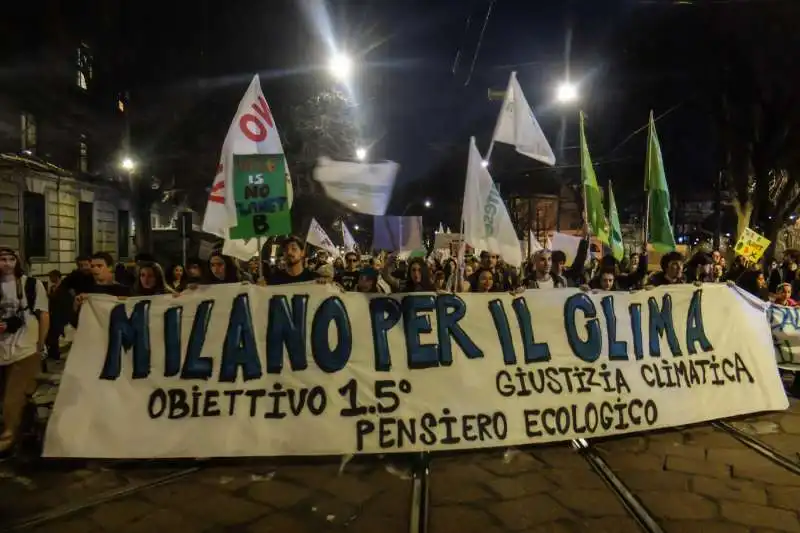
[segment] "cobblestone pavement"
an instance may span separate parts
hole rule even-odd
[[[381,462],[353,460],[340,475],[340,463],[324,462],[296,465],[278,465],[256,460],[261,465],[210,466],[177,482],[147,490],[76,514],[30,530],[38,533],[148,533],[164,531],[200,532],[304,533],[308,532],[407,533],[410,490],[410,482],[387,472]]]
[[[596,445],[612,469],[643,503],[667,532],[735,533],[784,531],[800,533],[800,523],[797,511],[800,507],[800,477],[780,467],[745,446],[728,434],[706,425],[677,431],[667,431],[606,441]]]
[[[729,421],[732,426],[758,439],[788,457],[800,463],[800,400],[790,397],[790,409],[782,412],[769,413],[756,416],[742,418]]]
[[[618,500],[582,457],[567,446],[532,447],[513,451],[510,458],[505,458],[502,451],[469,453],[433,460],[431,468],[431,502],[430,533],[448,533],[454,531],[461,533],[488,533],[517,531],[558,533],[565,532],[627,533],[640,531]]]
[[[125,467],[99,462],[25,465],[0,464],[0,530],[32,515],[153,480],[193,465],[200,469],[166,485],[153,487],[25,529],[40,533],[123,533],[171,531],[192,532],[302,533],[307,532],[397,533],[408,531],[411,481],[397,469],[386,470],[387,459],[358,458],[342,466],[340,460],[332,458],[310,462],[262,459],[233,462],[211,462],[174,465],[147,463]],[[667,533],[767,533],[800,531],[800,477],[772,463],[725,432],[706,425],[593,441],[594,449]],[[603,532],[624,533],[642,531],[614,493],[581,455],[565,445],[525,447],[508,453],[503,450],[434,455],[430,465],[430,533]],[[727,422],[800,462],[800,401],[792,400],[789,411],[739,418]]]

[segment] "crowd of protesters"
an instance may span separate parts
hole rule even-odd
[[[738,256],[729,268],[722,254],[717,251],[696,253],[687,260],[679,252],[670,252],[660,258],[659,271],[648,274],[648,256],[642,253],[617,262],[611,255],[589,259],[589,240],[582,240],[570,268],[564,251],[541,250],[532,255],[520,269],[506,265],[497,254],[486,252],[467,258],[461,273],[454,258],[415,258],[401,260],[395,255],[380,254],[366,259],[352,251],[334,259],[322,250],[307,258],[305,244],[294,236],[283,241],[278,261],[259,264],[257,258],[245,264],[217,252],[206,261],[192,260],[165,270],[151,256],[139,255],[132,266],[117,264],[109,253],[101,252],[77,258],[75,270],[64,276],[58,271],[50,272],[46,283],[25,275],[22,262],[15,250],[0,248],[0,369],[2,373],[4,424],[0,439],[0,458],[11,453],[15,445],[25,403],[44,358],[59,359],[59,341],[68,325],[77,326],[80,307],[91,294],[103,294],[122,298],[182,293],[204,285],[231,283],[254,283],[268,287],[299,283],[334,283],[344,291],[376,293],[437,291],[458,292],[519,292],[529,289],[576,287],[584,290],[627,291],[684,283],[734,283],[758,298],[787,306],[798,306],[800,252],[790,251],[784,254],[782,263],[774,262],[765,268],[760,264],[748,265]]]

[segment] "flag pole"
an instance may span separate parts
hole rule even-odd
[[[258,273],[259,281],[263,280],[263,243],[262,238],[260,235],[256,237],[258,250],[257,254],[258,260]]]
[[[644,189],[646,193],[646,207],[643,226],[643,238],[642,253],[647,254],[648,235],[649,233],[650,195],[649,185],[651,168],[651,159],[653,156],[651,148],[652,125],[653,113],[651,109],[650,118],[650,122],[648,126],[648,140],[646,156],[647,162],[646,160],[645,178]]]

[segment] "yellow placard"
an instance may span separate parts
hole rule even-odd
[[[762,256],[772,242],[749,228],[746,228],[735,246],[735,254],[743,257],[748,261],[753,262],[757,262]]]

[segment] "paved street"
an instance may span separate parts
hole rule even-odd
[[[623,501],[626,492],[642,505],[646,516],[667,532],[691,533],[800,532],[800,476],[770,461],[721,429],[705,425],[594,442],[591,447],[625,488],[614,491],[587,459],[567,444],[529,447],[523,449],[434,455],[430,465],[430,532],[437,533],[585,532],[634,532],[643,530]],[[340,458],[309,460],[266,459],[175,463],[32,462],[0,465],[0,531],[123,533],[163,531],[208,532],[318,532],[389,533],[409,531],[411,482],[401,459],[369,457],[352,459],[343,466]],[[800,464],[800,401],[792,400],[789,411],[729,420],[729,424]],[[40,395],[44,405],[52,391],[45,384]]]

